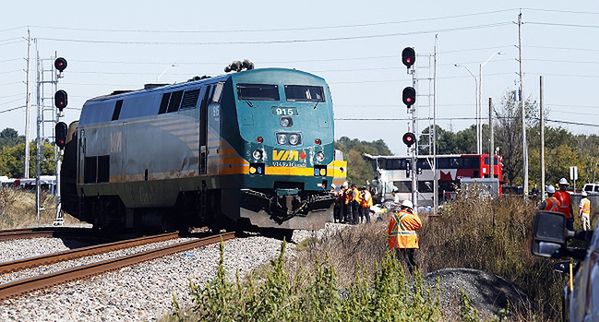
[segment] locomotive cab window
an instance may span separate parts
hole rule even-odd
[[[324,92],[322,87],[318,86],[312,86],[290,85],[285,85],[285,93],[287,101],[296,101],[319,102],[324,102]]]
[[[259,84],[237,84],[237,90],[238,98],[241,100],[251,100],[274,101],[278,101],[280,98],[277,85]]]

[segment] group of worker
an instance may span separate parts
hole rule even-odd
[[[335,195],[334,218],[335,222],[352,224],[355,225],[362,223],[370,223],[370,209],[373,205],[372,193],[365,187],[361,187],[359,188],[354,184],[349,185],[349,182],[344,182],[340,189],[336,191],[334,190],[331,192]]]
[[[561,178],[558,183],[559,189],[557,192],[553,185],[546,186],[547,198],[539,204],[538,209],[541,210],[561,213],[565,217],[567,229],[573,231],[574,229],[574,220],[571,196],[570,195],[567,190],[569,183],[566,178]],[[578,216],[580,219],[582,224],[583,230],[591,230],[591,221],[590,217],[591,211],[591,204],[587,196],[586,190],[581,193],[582,198],[579,204],[579,211]]]

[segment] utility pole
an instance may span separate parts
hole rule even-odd
[[[30,140],[29,128],[30,120],[30,99],[31,97],[29,84],[30,60],[30,50],[31,42],[30,31],[28,27],[27,46],[27,50],[26,67],[25,71],[26,75],[26,91],[25,114],[25,150],[24,173],[24,178],[28,179],[30,175],[29,171],[30,163],[30,148],[29,144]]]
[[[492,99],[493,98],[489,97],[489,131],[490,143],[489,156],[490,174],[490,178],[494,180],[494,164],[495,166],[494,158],[495,160],[494,154],[495,156],[494,149],[494,130],[493,128]]]
[[[524,99],[524,79],[522,63],[522,35],[521,31],[522,27],[522,13],[520,12],[518,16],[518,55],[519,69],[520,91],[520,101],[522,124],[522,135],[523,167],[523,193],[525,199],[528,195],[528,151],[526,133],[526,117]]]
[[[437,47],[438,33],[435,36],[435,44],[433,58],[434,56],[433,73],[433,135],[432,139],[433,161],[432,167],[433,173],[433,216],[437,216],[438,200],[438,188],[437,163],[437,153],[436,144],[437,140],[436,131],[436,96],[437,90],[436,86],[437,72]]]
[[[543,102],[544,98],[543,85],[543,76],[540,76],[540,141],[541,147],[540,151],[541,183],[541,198],[544,198],[545,194],[545,137],[544,139],[545,134],[544,127],[545,127],[544,114],[544,109]]]

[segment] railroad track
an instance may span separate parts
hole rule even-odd
[[[64,283],[97,275],[141,263],[147,261],[204,246],[235,238],[235,232],[228,232],[177,244],[162,247],[130,255],[102,261],[57,272],[20,280],[0,285],[0,300],[2,300],[33,291],[47,288]]]
[[[131,239],[109,243],[85,247],[38,256],[21,259],[13,261],[0,263],[0,274],[6,273],[39,266],[52,264],[60,262],[109,252],[118,250],[169,240],[179,237],[179,232],[171,232],[158,235],[149,236]]]
[[[20,239],[43,238],[74,236],[82,236],[89,235],[90,228],[62,227],[42,227],[40,228],[26,228],[22,229],[6,230],[0,231],[0,241]]]

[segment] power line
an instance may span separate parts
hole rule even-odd
[[[1,114],[9,112],[20,109],[26,107],[24,106],[20,106],[18,107],[12,108],[0,111],[0,115]]]
[[[23,100],[22,96],[21,98],[14,99],[9,101],[1,102],[0,101],[0,105],[3,105],[7,104],[12,103]]]
[[[0,60],[0,63],[10,62],[20,60],[24,58],[12,58],[14,59],[10,59]]]
[[[10,38],[4,39],[0,39],[0,43],[9,42],[17,40],[23,40],[22,38],[18,37],[14,38]]]
[[[21,93],[17,94],[9,95],[5,96],[1,96],[0,99],[9,98],[15,97],[18,96],[23,96],[23,93]]]
[[[560,10],[554,9],[531,8],[530,8],[521,8],[522,10],[537,11],[547,12],[560,13],[580,14],[597,15],[599,15],[599,12],[581,11]]]
[[[526,46],[525,44],[524,48],[533,48],[542,49],[561,50],[565,50],[580,51],[595,52],[599,52],[599,49],[580,48],[566,47],[545,46],[535,45],[530,45]]]
[[[14,70],[4,71],[0,72],[0,74],[8,74],[18,72],[22,72],[22,70],[18,69],[19,70]]]
[[[408,32],[401,32],[381,34],[366,35],[323,38],[303,39],[292,39],[245,41],[208,41],[204,42],[162,41],[137,41],[132,40],[128,41],[114,40],[75,39],[65,38],[51,38],[41,37],[36,39],[42,40],[60,42],[86,43],[91,44],[111,44],[134,45],[194,45],[199,46],[222,45],[244,45],[267,44],[311,43],[322,42],[350,40],[371,39],[385,38],[412,35],[437,33],[444,32],[471,30],[511,26],[512,22],[504,22],[500,23],[487,24],[431,30],[427,30]]]
[[[36,25],[30,27],[46,29],[94,32],[134,33],[249,33],[272,32],[297,31],[319,30],[369,27],[391,25],[418,22],[428,22],[438,20],[444,20],[494,14],[518,10],[515,7],[510,9],[506,9],[490,11],[486,11],[467,14],[434,17],[382,22],[357,24],[352,24],[325,26],[302,27],[280,28],[252,29],[229,29],[195,30],[184,29],[180,30],[148,29],[119,29],[97,28],[80,28],[56,26]]]
[[[1,43],[0,46],[5,46],[15,44],[19,44],[23,42],[23,40],[18,40],[20,41],[15,41],[11,42]]]
[[[581,64],[599,64],[599,61],[581,61],[563,60],[549,59],[531,58],[526,58],[522,60],[529,61],[549,62],[556,63],[562,63]]]
[[[334,121],[411,121],[411,118],[335,118]],[[561,123],[565,124],[585,126],[595,127],[599,127],[599,124],[587,123],[570,121],[547,119],[545,121],[557,123]],[[476,120],[476,117],[437,117],[436,120]],[[496,119],[516,119],[520,117],[493,117]],[[421,118],[418,120],[428,120],[428,118]],[[539,120],[539,118],[529,118],[532,119]]]
[[[20,26],[18,27],[12,27],[4,29],[0,29],[0,32],[5,32],[15,30],[21,29],[25,29],[27,27],[25,26]]]
[[[567,27],[586,28],[590,28],[594,29],[599,28],[599,25],[592,25],[574,24],[560,23],[544,22],[538,21],[540,22],[530,21],[525,23],[527,24],[538,25],[552,26]]]
[[[359,60],[393,59],[397,59],[401,56],[400,52],[396,54],[375,56],[368,56],[329,58],[309,59],[293,60],[263,61],[255,61],[259,64],[272,64],[283,63],[287,64],[292,63],[319,62],[344,61]],[[71,59],[70,61],[82,63],[116,64],[139,65],[166,65],[165,61],[133,61],[111,60],[95,60]],[[204,62],[174,61],[168,63],[178,65],[225,65],[230,62]],[[497,49],[511,47],[513,45],[508,45],[504,46],[489,47],[477,48],[473,48],[447,51],[443,53],[451,53]],[[477,62],[465,62],[468,63],[479,63]]]

